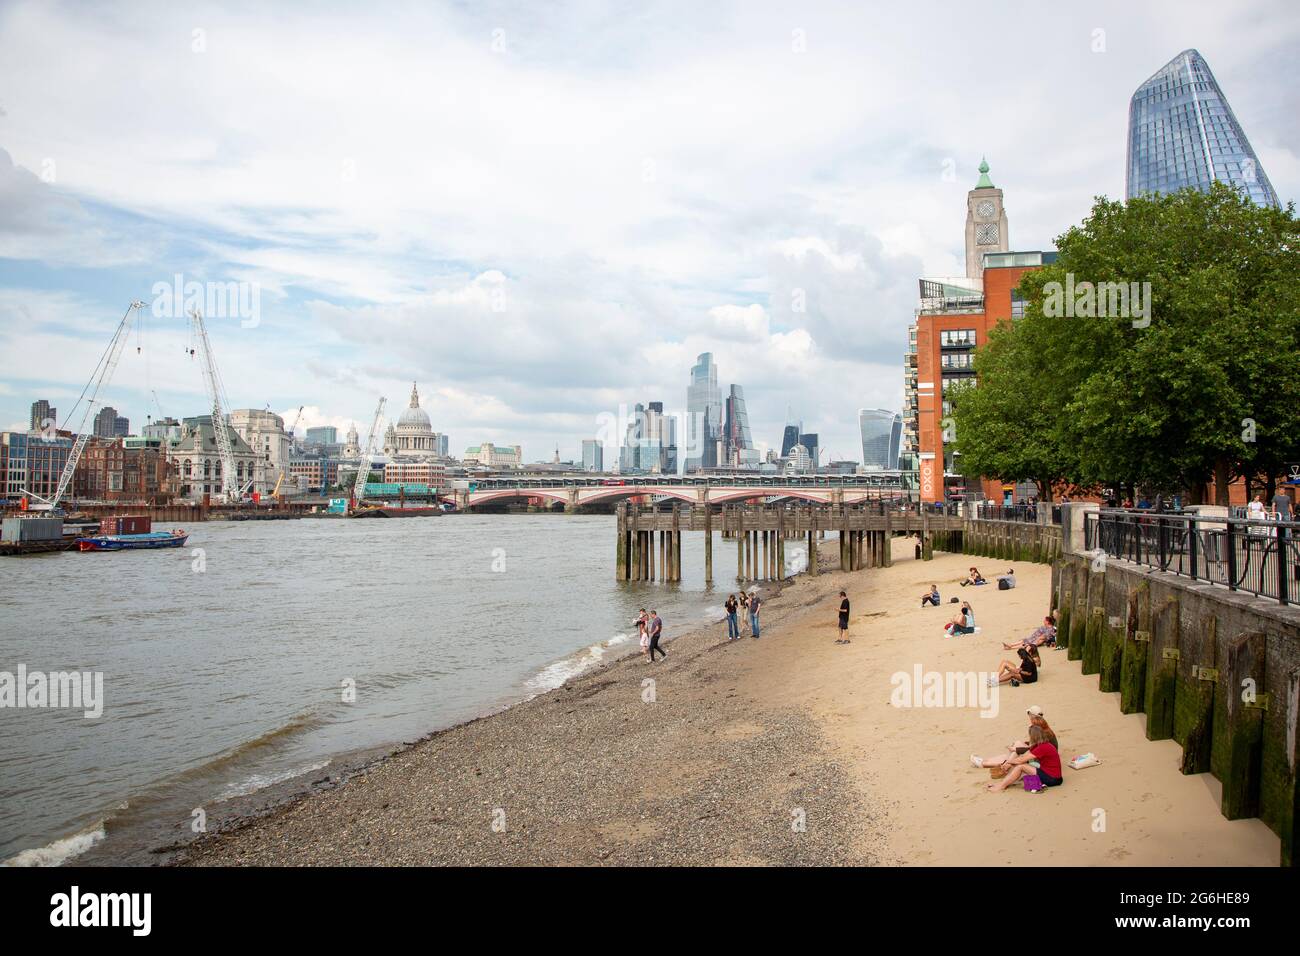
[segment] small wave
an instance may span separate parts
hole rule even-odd
[[[11,867],[56,867],[75,857],[79,856],[104,839],[107,833],[102,821],[96,827],[53,842],[44,847],[25,850],[4,861],[0,865]]]
[[[618,634],[608,640],[596,643],[575,654],[548,665],[526,682],[526,686],[536,695],[559,687],[568,681],[584,673],[597,665],[603,660],[610,649],[633,641],[633,634]]]
[[[275,785],[325,768],[330,765],[331,760],[327,759],[307,766],[294,768],[276,772],[261,774],[255,774],[241,781],[228,784],[216,801],[220,802],[252,794]]]

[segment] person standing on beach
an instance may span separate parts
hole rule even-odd
[[[740,634],[737,617],[738,603],[735,594],[730,594],[728,597],[724,606],[726,613],[728,629],[728,639],[732,641],[739,639]]]
[[[644,655],[648,654],[649,650],[648,617],[646,609],[642,608],[636,622],[638,627],[639,641],[641,652]]]
[[[760,619],[761,601],[756,588],[751,593],[749,604],[749,610],[751,634],[754,639],[760,638]]]
[[[748,621],[749,615],[749,598],[747,593],[742,589],[739,595],[739,609],[745,612],[746,618]]]
[[[841,599],[838,620],[839,637],[836,641],[837,645],[851,643],[847,637],[847,632],[850,610],[850,603],[845,591],[841,590],[840,595]]]
[[[652,610],[649,624],[650,634],[650,640],[649,649],[651,663],[655,660],[654,656],[656,651],[664,658],[668,655],[659,646],[659,642],[662,632],[662,621],[656,610]]]

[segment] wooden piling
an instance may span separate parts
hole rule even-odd
[[[1268,705],[1265,684],[1266,635],[1262,632],[1244,632],[1228,643],[1227,656],[1228,694],[1227,698],[1226,761],[1221,780],[1223,785],[1221,807],[1224,816],[1230,820],[1259,815],[1264,713]]]
[[[1176,688],[1180,653],[1180,627],[1179,604],[1176,598],[1170,597],[1157,608],[1152,608],[1152,633],[1144,709],[1147,715],[1146,735],[1149,740],[1169,739],[1173,736]]]
[[[713,583],[713,569],[712,565],[713,547],[712,507],[706,503],[704,509],[705,536],[704,545],[704,572],[706,585]]]
[[[1120,668],[1120,707],[1122,713],[1129,714],[1140,712],[1145,702],[1147,654],[1150,644],[1149,601],[1149,584],[1143,581],[1129,593]]]
[[[1196,774],[1210,771],[1214,726],[1214,714],[1220,678],[1217,643],[1217,618],[1211,617],[1204,621],[1205,629],[1200,652],[1186,669],[1187,676],[1176,690],[1174,704],[1173,736],[1182,745],[1181,772],[1185,774]]]

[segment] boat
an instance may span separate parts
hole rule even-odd
[[[80,551],[108,551],[183,547],[188,538],[188,533],[179,529],[174,531],[151,531],[134,534],[102,534],[81,538],[76,542]]]
[[[173,531],[153,531],[150,517],[146,515],[124,515],[108,517],[101,520],[98,534],[87,535],[79,539],[77,545],[80,551],[108,551],[183,547],[189,534],[181,529]]]
[[[76,538],[61,517],[44,513],[25,513],[6,517],[0,525],[0,555],[9,556],[48,553],[75,549]]]

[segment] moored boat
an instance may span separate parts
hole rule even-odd
[[[79,551],[107,551],[180,547],[184,545],[188,537],[188,533],[180,529],[173,531],[151,531],[134,534],[102,534],[81,538],[77,543]]]

